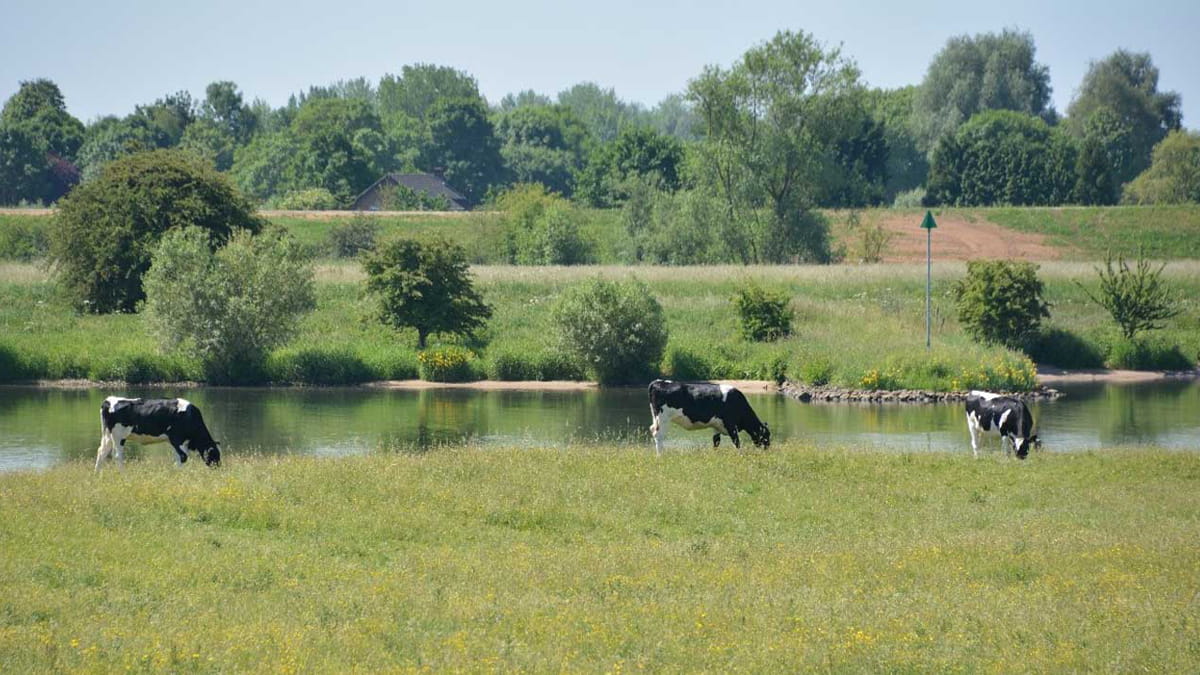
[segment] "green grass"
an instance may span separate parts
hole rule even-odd
[[[147,460],[96,477],[85,462],[0,477],[0,662],[11,672],[222,671],[657,671],[1124,671],[1189,672],[1200,662],[1199,454],[1127,449],[1075,454],[1038,454],[1025,464],[992,455],[976,461],[963,454],[898,455],[786,446],[764,452],[701,451],[663,455],[617,448],[447,450],[420,456],[383,454],[339,459],[230,457],[219,471],[189,465],[178,471]]]
[[[988,209],[981,212],[988,221],[1019,231],[1047,235],[1050,244],[1076,251],[1085,259],[1102,259],[1109,251],[1131,258],[1136,256],[1139,249],[1144,250],[1147,257],[1158,259],[1200,259],[1200,208],[1196,204],[1183,206],[1127,207],[1001,208]]]
[[[962,332],[955,319],[950,287],[965,272],[962,263],[945,263],[934,266],[933,351],[924,346],[924,268],[920,265],[739,267],[475,267],[476,281],[496,313],[478,341],[466,345],[479,355],[479,374],[495,378],[536,372],[543,379],[577,379],[583,368],[565,359],[553,340],[548,309],[567,286],[593,276],[643,278],[665,309],[670,337],[660,371],[682,379],[798,379],[816,371],[827,372],[830,383],[851,387],[952,389],[1019,388],[1032,384],[1028,363],[1017,353],[977,344]],[[10,263],[0,266],[0,380],[82,378],[101,380],[164,381],[202,378],[200,366],[184,355],[162,354],[136,315],[79,316],[56,296],[45,271],[33,266]],[[298,338],[272,355],[267,368],[273,380],[327,384],[416,377],[418,366],[414,331],[395,333],[372,318],[372,300],[364,293],[362,270],[354,263],[323,264],[318,271],[318,309],[302,321]],[[1075,280],[1095,284],[1091,264],[1047,262],[1041,269],[1053,315],[1049,323],[1105,350],[1117,339],[1116,327],[1102,309],[1088,302]],[[746,278],[791,296],[796,316],[794,335],[776,343],[749,343],[742,339],[730,297]],[[1194,262],[1179,262],[1167,267],[1167,277],[1183,298],[1183,310],[1160,335],[1194,363],[1200,351],[1200,275]]]

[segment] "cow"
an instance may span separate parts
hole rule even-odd
[[[661,455],[667,422],[672,421],[686,429],[710,428],[717,432],[713,436],[713,447],[719,447],[722,432],[730,436],[735,447],[740,449],[739,432],[746,431],[756,446],[767,449],[770,444],[770,431],[767,424],[760,421],[742,392],[730,385],[705,383],[684,383],[658,379],[650,383],[648,390],[653,421],[650,430],[654,439],[656,452]]]
[[[1040,447],[1041,443],[1034,431],[1034,421],[1028,407],[1019,399],[994,393],[979,391],[970,391],[965,404],[968,428],[971,435],[971,442],[974,455],[978,458],[978,437],[984,433],[994,433],[1000,436],[1002,448],[1006,438],[1010,441],[1017,458],[1025,459],[1031,446]]]
[[[218,444],[212,437],[198,408],[185,399],[145,399],[110,396],[101,403],[102,436],[97,455],[95,470],[99,473],[103,461],[115,451],[118,467],[123,467],[123,452],[126,439],[144,444],[168,441],[175,451],[177,467],[188,460],[188,451],[197,452],[208,466],[219,467],[221,454]]]

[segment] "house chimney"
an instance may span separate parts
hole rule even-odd
[[[444,172],[445,174],[446,167],[442,166],[436,166],[432,168],[431,173],[435,176],[441,179],[445,179]]]

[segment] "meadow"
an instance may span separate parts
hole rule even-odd
[[[911,264],[753,267],[542,267],[478,266],[473,269],[479,287],[496,312],[484,332],[464,344],[474,355],[467,374],[477,378],[520,380],[586,379],[584,368],[563,355],[554,340],[548,309],[566,286],[593,277],[643,279],[664,308],[670,335],[660,372],[680,379],[782,379],[880,389],[915,388],[950,390],[977,388],[1026,389],[1033,385],[1032,362],[1022,353],[978,344],[962,331],[954,315],[951,285],[965,273],[961,262],[934,265],[933,350],[924,345],[924,266]],[[199,363],[185,355],[161,352],[136,314],[78,315],[57,295],[46,271],[33,264],[0,264],[0,380],[65,379],[141,382],[203,380]],[[318,309],[302,320],[298,336],[267,359],[265,379],[276,382],[337,384],[419,376],[415,331],[393,332],[374,319],[372,299],[365,294],[362,269],[354,262],[324,262],[317,269]],[[1076,281],[1095,283],[1093,264],[1052,262],[1040,266],[1052,314],[1043,362],[1075,367],[1100,366],[1119,334],[1103,309],[1089,302]],[[749,280],[790,295],[795,316],[793,336],[771,343],[750,343],[740,336],[738,319],[730,299],[737,287]],[[1200,356],[1200,262],[1175,262],[1166,267],[1166,277],[1181,296],[1183,312],[1153,338],[1186,366]]]
[[[1200,660],[1200,560],[1195,556],[1200,505],[1200,454],[1142,449],[1039,455],[1022,464],[993,452],[977,461],[964,454],[892,454],[786,445],[767,451],[704,450],[663,455],[625,448],[449,449],[418,455],[383,453],[339,459],[230,457],[219,471],[189,464],[180,471],[150,460],[94,476],[86,461],[0,478],[0,670],[13,672],[372,671],[783,671],[1191,671]]]

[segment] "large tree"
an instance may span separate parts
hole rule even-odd
[[[378,89],[378,106],[381,117],[386,119],[395,114],[400,114],[423,121],[438,100],[451,99],[473,99],[482,101],[476,80],[465,72],[449,67],[420,63],[403,66],[400,76],[387,74],[382,77]]]
[[[1118,50],[1103,60],[1092,63],[1068,109],[1067,127],[1077,138],[1093,140],[1105,148],[1117,184],[1128,182],[1149,166],[1153,147],[1171,131],[1181,128],[1180,97],[1177,92],[1158,92],[1159,70],[1153,63],[1149,54]]]
[[[568,108],[554,105],[520,105],[498,112],[495,116],[495,131],[501,143],[501,153],[514,181],[522,183],[539,183],[552,190],[569,197],[573,190],[572,179],[574,172],[582,167],[590,141],[588,131]]]
[[[921,148],[929,153],[938,141],[953,134],[957,128],[979,112],[996,109],[1013,110],[1053,121],[1056,113],[1049,107],[1051,90],[1048,67],[1036,61],[1033,37],[1027,32],[1006,29],[999,34],[991,33],[951,38],[931,63],[914,101],[914,120]]]
[[[478,203],[486,196],[488,187],[505,183],[504,164],[500,152],[500,144],[486,109],[479,99],[439,99],[428,112],[427,119],[430,138],[429,144],[422,149],[418,164],[428,171],[443,170],[448,183],[472,201]]]
[[[592,82],[583,82],[559,93],[557,97],[558,103],[571,109],[574,113],[588,128],[594,138],[601,143],[615,139],[624,125],[637,119],[640,111],[637,105],[624,102],[618,98],[612,88],[605,89]]]
[[[680,188],[680,175],[684,157],[683,144],[676,139],[645,127],[630,126],[622,130],[618,137],[591,154],[586,167],[579,173],[577,188],[579,197],[590,205],[603,208],[621,205],[628,195],[631,179],[647,180],[661,189],[672,192]]]
[[[1154,148],[1151,166],[1127,185],[1123,199],[1126,203],[1143,204],[1167,204],[1200,203],[1200,132],[1172,131]]]
[[[724,201],[727,221],[743,224],[754,233],[741,257],[747,262],[780,262],[797,258],[821,261],[830,259],[827,232],[821,219],[813,217],[811,209],[824,186],[824,175],[837,169],[837,144],[858,132],[861,104],[859,70],[836,49],[826,50],[807,33],[781,32],[768,42],[750,49],[728,70],[712,65],[690,83],[688,95],[703,122],[706,138],[699,151],[700,178]]]
[[[45,151],[73,161],[84,139],[84,124],[67,112],[64,98],[58,86],[47,78],[21,82],[18,91],[6,101],[0,113],[0,127],[19,128],[40,140]]]

